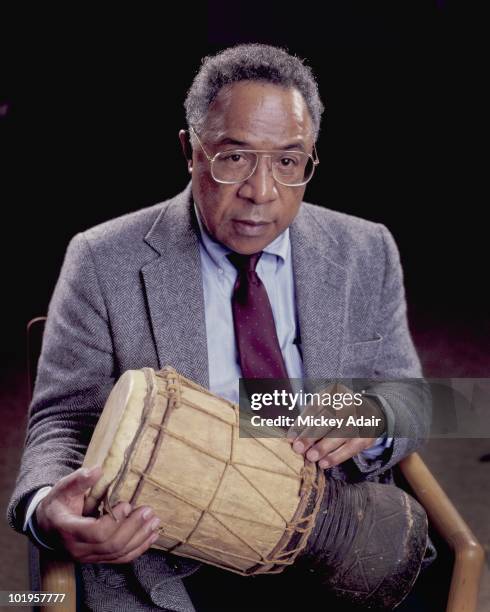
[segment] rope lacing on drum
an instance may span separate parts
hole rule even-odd
[[[234,455],[235,443],[238,433],[238,406],[230,402],[225,402],[234,409],[235,418],[233,423],[186,399],[186,405],[224,423],[231,428],[230,453],[228,457],[220,456],[208,450],[170,430],[166,424],[172,411],[182,405],[181,377],[173,368],[167,367],[158,373],[157,383],[163,378],[163,385],[154,384],[155,380],[153,370],[151,383],[156,394],[166,397],[168,403],[161,424],[150,420],[150,409],[146,410],[143,426],[149,426],[159,431],[146,471],[138,469],[131,465],[131,456],[134,444],[131,445],[131,452],[125,457],[123,475],[128,469],[139,477],[139,482],[131,500],[133,504],[137,499],[145,481],[182,502],[196,509],[200,514],[190,532],[183,538],[171,533],[171,525],[164,528],[165,536],[177,541],[176,545],[164,548],[171,552],[177,552],[179,548],[187,545],[241,560],[254,563],[253,567],[245,571],[239,566],[231,567],[206,559],[208,563],[242,574],[247,573],[260,573],[260,566],[264,566],[267,573],[277,573],[282,571],[283,566],[292,564],[300,551],[304,548],[307,538],[313,527],[324,485],[323,473],[312,464],[303,466],[299,474],[272,448],[253,436],[255,442],[262,446],[285,466],[286,472],[270,468],[266,469],[237,461]],[[212,506],[222,486],[225,475],[231,467],[235,470],[284,523],[284,533],[271,556],[266,556],[243,537],[234,532],[219,516],[241,520],[243,517],[213,510]],[[164,436],[169,436],[222,463],[223,467],[219,481],[208,503],[202,507],[161,483],[150,474],[155,461]],[[314,509],[307,515],[288,522],[284,516],[239,467],[263,470],[284,477],[294,478],[301,477],[300,496],[314,495]],[[252,551],[259,558],[220,549],[201,542],[191,540],[205,515],[210,516],[229,533]],[[186,379],[186,385],[214,398],[213,394],[196,384]],[[296,547],[289,550],[284,550],[295,534],[299,536]],[[105,508],[112,513],[108,494],[105,500]],[[276,550],[278,545],[285,539],[285,535],[289,536],[280,550]],[[197,556],[189,555],[186,550],[186,556],[200,560]],[[139,429],[136,438],[141,438]],[[149,401],[149,393],[144,402]]]

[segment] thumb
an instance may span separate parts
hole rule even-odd
[[[102,474],[102,469],[100,466],[96,466],[89,469],[84,467],[78,469],[60,480],[58,484],[58,491],[67,497],[72,498],[81,496],[98,481]]]

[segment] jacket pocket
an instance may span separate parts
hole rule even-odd
[[[342,361],[343,367],[348,369],[348,375],[357,377],[366,376],[370,376],[379,353],[382,343],[382,337],[378,336],[377,338],[366,341],[352,343],[344,345],[343,350]]]

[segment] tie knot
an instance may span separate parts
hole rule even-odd
[[[227,255],[228,259],[232,263],[239,273],[244,272],[255,272],[256,267],[259,260],[263,251],[249,255],[244,255],[237,253],[231,253]]]

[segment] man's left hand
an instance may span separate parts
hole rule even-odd
[[[304,454],[308,460],[318,463],[321,468],[330,468],[340,464],[372,446],[385,429],[385,415],[378,403],[373,399],[362,394],[362,404],[355,406],[352,402],[335,408],[322,405],[309,405],[302,413],[302,417],[308,416],[315,417],[323,416],[329,419],[342,419],[342,425],[335,427],[310,427],[300,428],[297,422],[291,427],[287,435],[294,451],[300,454]],[[352,398],[353,394],[351,390],[339,383],[334,383],[318,394],[341,394],[346,397]],[[360,417],[367,423],[377,419],[378,425],[363,425],[357,426],[347,425],[350,417],[357,421]]]
[[[340,464],[373,445],[377,438],[332,438],[327,435],[322,438],[305,438],[298,436],[292,439],[292,447],[294,451],[300,454],[305,454],[306,458],[313,462],[317,462],[322,469],[330,468]]]

